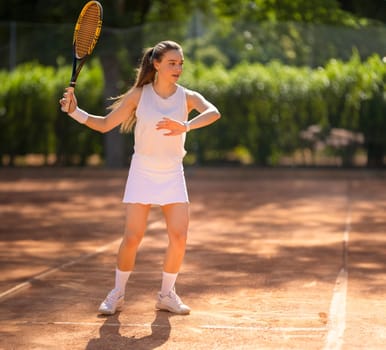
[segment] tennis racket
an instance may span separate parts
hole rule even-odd
[[[75,26],[73,37],[73,63],[71,79],[69,86],[68,91],[73,91],[75,88],[77,78],[85,62],[94,49],[100,35],[102,25],[103,9],[101,5],[98,1],[90,1],[85,4],[80,13]],[[68,112],[70,106],[70,102],[61,107],[63,112]]]

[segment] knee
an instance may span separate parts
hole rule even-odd
[[[143,237],[143,233],[138,232],[136,233],[130,232],[126,232],[123,238],[121,245],[125,248],[134,248],[138,247],[141,242]]]
[[[170,243],[176,246],[183,248],[186,246],[187,236],[187,230],[183,229],[179,228],[181,229],[174,228],[176,229],[170,229],[169,227],[169,237]]]

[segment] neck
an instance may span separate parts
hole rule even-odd
[[[153,84],[153,87],[155,91],[159,96],[163,98],[167,98],[174,94],[177,88],[177,85],[174,83],[169,83],[163,82],[157,79],[156,79]]]

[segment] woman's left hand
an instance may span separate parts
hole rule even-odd
[[[186,125],[182,122],[172,119],[165,117],[155,125],[157,130],[165,129],[169,131],[169,132],[163,134],[166,136],[172,136],[179,135],[187,131],[187,129]]]

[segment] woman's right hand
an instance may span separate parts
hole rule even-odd
[[[59,102],[61,106],[61,110],[69,114],[74,112],[77,106],[77,101],[76,97],[74,93],[74,88],[72,87],[66,87],[64,94],[63,92],[63,96],[59,101]]]

